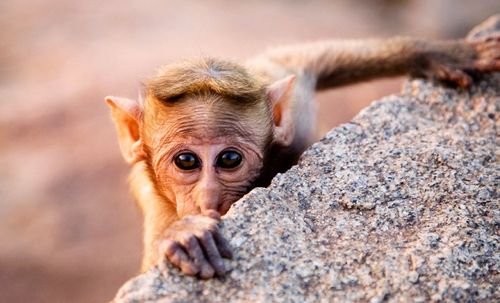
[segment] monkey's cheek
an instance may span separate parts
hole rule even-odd
[[[221,216],[225,215],[229,210],[231,208],[232,204],[234,204],[237,200],[233,201],[235,202],[225,202],[220,206],[218,210]]]

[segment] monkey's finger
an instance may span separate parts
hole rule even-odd
[[[494,34],[484,35],[486,36],[477,37],[473,39],[467,39],[470,41],[479,45],[486,43],[494,42],[496,41],[500,41],[500,33],[492,33]]]
[[[483,58],[494,59],[500,59],[500,47],[499,49],[489,50],[481,54],[481,55]]]
[[[199,271],[199,267],[192,261],[190,259],[186,253],[178,243],[174,241],[168,239],[163,241],[160,245],[160,250],[174,266],[180,268],[182,272],[188,275],[196,275]]]
[[[233,254],[232,249],[229,243],[225,237],[221,234],[219,230],[217,230],[213,232],[213,236],[219,251],[222,257],[231,259],[233,258]]]
[[[463,71],[457,69],[455,70],[450,70],[448,71],[449,79],[450,80],[458,85],[463,88],[467,88],[471,85],[473,81],[471,77]]]
[[[500,43],[496,43],[498,44],[485,45],[484,48],[479,51],[478,56],[479,59],[497,59],[500,52]]]
[[[189,255],[194,261],[194,262],[200,269],[199,273],[201,278],[205,279],[213,277],[214,273],[214,269],[209,262],[205,257],[202,249],[196,237],[193,236],[188,239],[186,243],[183,243]]]
[[[474,69],[484,72],[500,71],[500,60],[478,60],[478,61],[474,63]]]
[[[450,81],[463,88],[469,87],[472,83],[473,82],[471,77],[463,71],[462,70],[451,67],[445,66],[446,65],[441,65],[438,69],[436,74],[439,79],[445,81]]]
[[[498,39],[494,41],[488,41],[490,42],[482,43],[475,48],[482,52],[489,50],[498,49],[500,48],[500,39]]]
[[[220,254],[211,232],[205,231],[200,238],[201,241],[208,260],[215,270],[218,276],[222,276],[226,273],[226,269],[222,258]]]
[[[500,41],[500,33],[493,33],[495,34],[488,35],[484,37],[483,41],[486,42],[496,42]]]
[[[494,41],[490,41],[476,44],[475,49],[479,52],[481,53],[488,50],[494,49],[498,49],[500,46],[500,41],[496,40]]]

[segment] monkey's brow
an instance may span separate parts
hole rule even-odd
[[[192,138],[186,138],[186,140],[172,140],[169,138],[167,138],[160,143],[161,148],[168,148],[169,150],[180,149],[188,147],[191,145],[219,144],[236,145],[244,145],[253,144],[252,142],[248,142],[244,140],[243,141],[238,137],[232,138],[225,136],[220,136],[222,137],[208,139],[204,138],[190,137]]]
[[[161,144],[160,148],[162,149],[175,150],[180,150],[188,147],[189,144],[183,142],[181,143],[177,143],[171,142],[173,143],[167,142],[162,144]]]
[[[230,137],[245,138],[254,138],[255,134],[249,129],[245,129],[238,119],[240,117],[221,117],[217,119],[212,119],[212,121],[208,121],[203,124],[211,126],[200,126],[200,119],[192,119],[181,121],[173,127],[171,127],[165,137],[160,142],[161,145],[168,143],[173,138],[181,136],[188,137],[198,137],[201,141],[206,140],[212,142],[220,138],[227,142],[231,140]]]
[[[176,151],[180,151],[187,148],[188,147],[186,143],[177,143],[173,142],[173,143],[166,142],[160,144],[158,152],[162,156],[154,162],[159,163],[166,161],[171,161],[168,159],[171,159]]]

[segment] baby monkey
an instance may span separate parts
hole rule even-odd
[[[403,37],[387,39],[327,41],[274,49],[243,64],[212,58],[190,60],[164,66],[145,85],[144,99],[136,100],[107,96],[106,101],[110,107],[117,130],[120,148],[124,158],[132,167],[130,186],[144,216],[144,255],[141,270],[146,270],[165,257],[185,274],[207,278],[224,275],[227,271],[222,258],[231,258],[233,252],[228,242],[219,231],[217,225],[220,219],[236,201],[256,186],[266,186],[273,176],[290,168],[315,137],[315,104],[313,100],[316,91],[382,77],[407,74],[431,78],[464,87],[472,83],[471,75],[478,72],[500,71],[500,35],[492,35],[483,38],[445,41],[434,41]]]

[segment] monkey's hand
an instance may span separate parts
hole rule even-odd
[[[426,77],[433,78],[446,82],[450,82],[464,88],[469,86],[473,83],[471,75],[477,72],[489,72],[500,71],[500,34],[496,33],[485,37],[450,42],[446,42],[436,48],[432,47],[427,49],[417,62],[416,75],[422,75]]]
[[[227,271],[222,258],[232,258],[232,250],[227,240],[223,237],[218,228],[217,224],[220,219],[220,215],[214,211],[210,211],[205,215],[193,215],[187,216],[173,223],[164,233],[164,238],[159,242],[160,255],[165,255],[170,262],[184,273],[188,275],[199,275],[202,279],[212,278],[215,274],[222,277]]]

